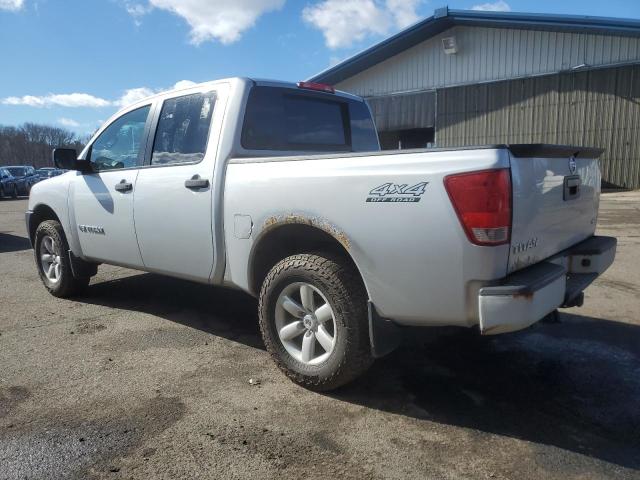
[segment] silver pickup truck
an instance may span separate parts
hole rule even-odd
[[[163,93],[139,102],[117,113],[97,132],[79,156],[74,150],[58,149],[53,153],[56,166],[73,171],[33,186],[26,221],[40,278],[51,294],[65,298],[81,291],[103,262],[210,284],[239,288],[259,298],[259,322],[265,345],[279,367],[295,382],[318,391],[341,386],[363,372],[375,359],[397,347],[402,326],[474,326],[483,334],[498,334],[525,328],[559,308],[581,305],[584,289],[614,261],[616,239],[595,236],[600,190],[599,149],[543,145],[498,145],[473,148],[381,151],[369,108],[361,98],[335,91],[329,86],[303,82],[296,84],[233,78]]]

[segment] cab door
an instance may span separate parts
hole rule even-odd
[[[214,170],[217,146],[223,111],[220,96],[220,87],[197,87],[167,98],[158,107],[148,146],[149,153],[145,165],[138,174],[134,204],[134,216],[138,241],[144,266],[146,270],[208,283],[216,258],[213,237],[213,204]]]
[[[136,178],[143,160],[147,136],[149,131],[151,104],[128,111],[119,117],[103,130],[87,150],[86,157],[92,167],[92,173],[78,175],[72,184],[70,195],[70,205],[73,210],[72,217],[75,223],[83,256],[100,261],[137,268],[143,265],[136,238],[133,213]]]

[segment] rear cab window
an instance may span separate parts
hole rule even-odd
[[[255,86],[250,92],[247,104],[241,138],[242,148],[249,150],[258,150],[300,152],[349,152],[378,151],[379,147],[376,131],[368,108],[364,102],[336,95],[300,89],[262,86]]]

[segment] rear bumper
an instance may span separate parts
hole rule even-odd
[[[583,290],[589,285],[613,263],[617,242],[615,238],[594,236],[544,261],[509,275],[496,284],[481,288],[478,293],[479,321],[481,333],[487,335],[505,333],[522,329],[538,321],[557,308],[565,306],[570,306],[580,303]]]

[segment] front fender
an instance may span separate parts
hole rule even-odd
[[[72,181],[75,177],[76,172],[69,172],[69,173],[50,179],[46,182],[39,182],[33,186],[30,194],[28,207],[29,221],[27,225],[27,232],[30,238],[37,227],[33,222],[39,222],[41,218],[48,218],[53,213],[62,226],[70,249],[76,256],[82,258],[82,251],[69,207],[69,193]]]

